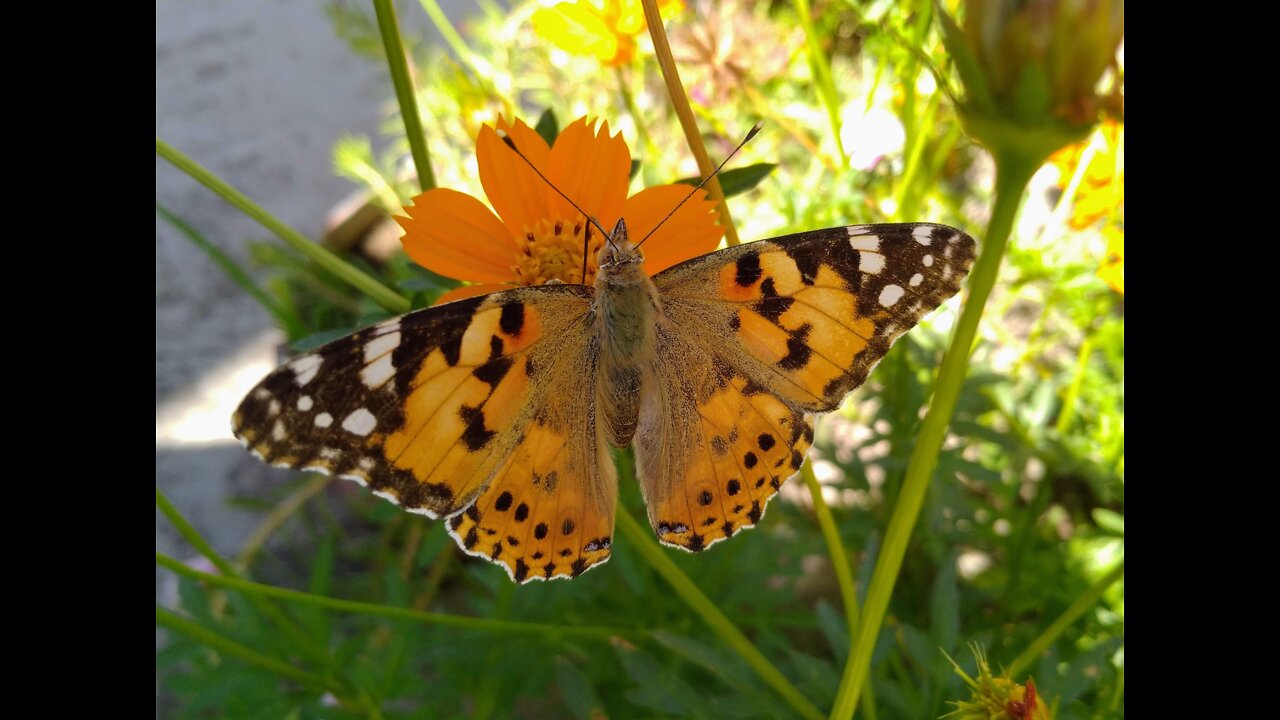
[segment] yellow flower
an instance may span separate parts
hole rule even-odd
[[[1114,290],[1122,295],[1124,294],[1124,231],[1122,227],[1110,226],[1103,230],[1103,235],[1108,241],[1107,258],[1097,272],[1097,276],[1105,282]]]
[[[1049,160],[1059,169],[1059,187],[1065,190],[1077,173],[1081,174],[1080,181],[1076,189],[1069,224],[1071,228],[1078,230],[1091,226],[1100,219],[1122,216],[1124,199],[1124,126],[1113,118],[1103,122],[1090,139],[1067,147],[1054,154]],[[1087,167],[1081,170],[1079,166],[1088,147],[1094,148]]]
[[[613,67],[628,64],[634,59],[636,48],[635,36],[647,29],[640,0],[577,0],[577,2],[565,2],[537,10],[532,17],[535,32],[567,52],[577,55],[594,57],[603,64]],[[683,0],[659,0],[659,9],[663,20],[673,17],[683,9]]]
[[[646,236],[691,190],[685,185],[665,185],[648,188],[628,197],[631,160],[629,149],[620,135],[609,136],[607,121],[599,126],[583,117],[564,128],[551,148],[534,130],[519,120],[512,124],[499,117],[496,128],[484,125],[476,141],[480,180],[493,211],[471,195],[439,187],[416,196],[405,210],[409,217],[395,217],[405,232],[401,240],[407,254],[416,262],[442,275],[478,283],[446,293],[438,303],[551,281],[592,284],[604,238],[548,181],[609,230],[623,216],[633,243]],[[724,232],[716,223],[715,206],[701,189],[644,243],[645,271],[651,275],[677,263],[715,250]],[[543,181],[500,137],[498,131],[505,132],[519,149],[548,179]],[[586,273],[583,277],[584,244],[586,248]]]

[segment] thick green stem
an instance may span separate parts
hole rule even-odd
[[[418,177],[421,190],[426,191],[436,186],[414,88],[392,0],[373,0],[385,53]]]
[[[1094,606],[1109,587],[1124,577],[1124,564],[1123,560],[1080,596],[1011,663],[1007,670],[1010,677],[1018,677],[1031,666],[1066,629],[1088,610]]]
[[[635,637],[635,631],[595,626],[562,626],[510,621],[500,621],[411,610],[406,608],[332,598],[248,581],[238,578],[199,572],[161,553],[156,553],[157,564],[179,574],[212,585],[239,591],[251,596],[272,598],[346,612],[419,622],[427,624],[503,633],[533,634],[553,637],[579,637],[603,639],[614,637]]]
[[[858,600],[850,563],[833,516],[823,497],[821,485],[816,478],[812,466],[812,458],[803,463],[800,473],[803,481],[810,492],[816,517],[828,548],[844,606],[848,631],[852,636],[858,624]],[[875,705],[869,680],[868,691],[862,698],[862,710],[868,720],[876,720],[878,713]]]
[[[653,540],[650,534],[620,506],[617,510],[617,527],[646,562],[666,580],[686,604],[699,615],[722,640],[742,657],[763,680],[769,685],[800,715],[811,720],[821,720],[822,714],[799,691],[737,628],[675,564]]]
[[[239,191],[190,158],[157,137],[156,142],[157,154],[204,185],[230,204],[271,231],[292,248],[363,293],[383,307],[393,312],[403,313],[412,308],[410,302],[372,277],[361,271],[276,218]]]
[[[853,648],[846,666],[831,715],[832,720],[851,719],[869,669],[872,652],[886,613],[914,526],[918,518],[966,374],[970,350],[973,346],[984,307],[993,287],[1026,185],[1042,160],[1039,156],[1032,159],[1022,155],[998,154],[995,202],[986,238],[969,280],[968,295],[937,378],[933,399],[910,457],[902,486],[874,569]]]

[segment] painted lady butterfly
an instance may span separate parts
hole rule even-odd
[[[649,279],[642,270],[642,257],[620,220],[601,256],[595,286],[558,284],[524,287],[420,310],[365,329],[286,363],[250,392],[233,417],[234,433],[252,452],[273,465],[325,472],[352,479],[412,512],[448,519],[451,534],[467,552],[501,564],[515,581],[574,576],[608,559],[618,487],[608,447],[635,446],[638,475],[652,525],[662,543],[697,552],[758,522],[783,481],[797,473],[814,434],[806,413],[831,412],[862,381],[900,335],[958,291],[975,255],[975,240],[954,228],[930,224],[865,225],[824,229],[731,247],[675,265]]]

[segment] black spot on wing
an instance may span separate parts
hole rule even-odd
[[[726,486],[726,493],[730,496],[735,496],[740,490],[740,482],[736,479],[730,479]]]
[[[518,582],[522,582],[528,577],[529,568],[523,560],[518,558],[516,561],[514,572],[514,579]]]
[[[476,378],[488,384],[493,388],[497,386],[509,371],[514,362],[513,357],[499,357],[475,368],[472,373]]]
[[[814,244],[797,243],[782,246],[785,253],[795,264],[800,273],[802,282],[811,286],[815,283],[821,256]]]
[[[527,504],[522,502],[518,505],[514,514],[514,519],[518,522],[522,522],[527,519],[529,512]]]
[[[752,285],[760,279],[762,271],[758,254],[753,252],[742,256],[736,261],[736,269],[735,282],[740,286],[746,287]]]
[[[466,427],[461,437],[462,441],[469,450],[474,452],[484,448],[497,433],[485,427],[485,418],[482,409],[464,405],[459,408],[459,417],[466,423]]]
[[[808,335],[812,327],[807,323],[789,333],[787,344],[788,354],[778,361],[779,367],[788,370],[798,370],[804,368],[811,359],[812,352],[807,342]]]
[[[513,502],[513,498],[510,492],[505,491],[496,499],[494,506],[497,511],[504,512],[508,510]]]
[[[523,303],[516,301],[506,303],[502,307],[499,325],[500,329],[506,334],[512,336],[519,336],[524,326],[525,320],[525,307]]]

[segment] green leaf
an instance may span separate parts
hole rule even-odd
[[[843,664],[848,654],[851,640],[849,630],[843,615],[835,610],[825,599],[819,599],[816,608],[816,614],[819,626],[839,663]]]
[[[544,140],[549,146],[554,145],[556,139],[559,133],[558,121],[552,109],[548,107],[542,113],[534,129]]]
[[[721,187],[725,197],[731,197],[749,191],[755,187],[777,167],[777,163],[759,163],[752,165],[736,168],[720,172],[718,176]],[[679,179],[674,183],[696,186],[703,181],[701,177],[692,177]]]
[[[699,692],[658,662],[650,655],[637,647],[620,645],[615,648],[618,656],[628,676],[636,686],[626,692],[626,697],[633,703],[656,711],[703,718],[709,718],[715,716],[703,701]]]
[[[576,664],[561,656],[557,656],[555,660],[557,684],[561,697],[572,716],[581,720],[589,720],[607,716],[605,706],[594,688],[590,679]]]
[[[959,641],[960,623],[959,594],[957,584],[956,559],[953,554],[945,557],[934,579],[930,602],[930,610],[931,634],[935,642],[947,653],[951,653]]]
[[[1123,537],[1124,533],[1124,515],[1104,508],[1096,508],[1093,512],[1093,518],[1098,527],[1110,533]]]

